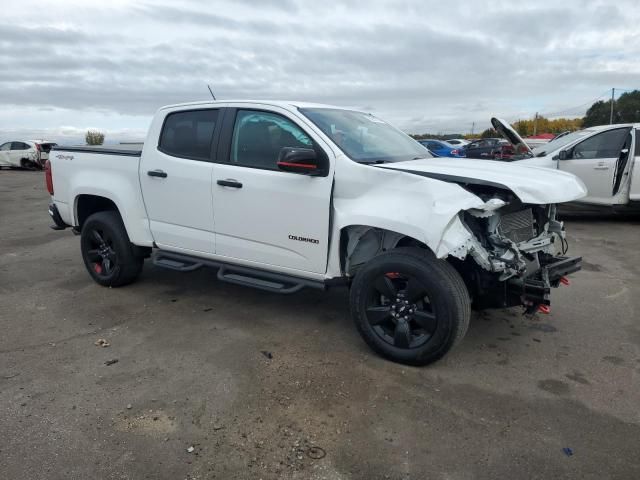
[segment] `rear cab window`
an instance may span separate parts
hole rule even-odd
[[[168,114],[163,125],[157,149],[168,155],[183,158],[204,161],[211,161],[212,141],[219,114],[218,109],[208,109],[204,110],[197,110],[181,111]]]

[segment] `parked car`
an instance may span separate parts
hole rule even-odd
[[[549,306],[551,288],[560,286],[564,276],[580,269],[580,257],[567,258],[564,225],[555,219],[556,204],[577,199],[586,193],[583,184],[573,175],[548,169],[463,159],[448,163],[434,158],[412,138],[368,113],[335,107],[272,101],[193,102],[161,108],[155,115],[142,150],[86,147],[56,147],[47,165],[45,179],[52,200],[48,210],[57,230],[69,227],[80,234],[80,251],[90,277],[101,286],[118,287],[136,281],[148,256],[156,266],[187,272],[203,266],[218,267],[218,280],[278,293],[294,293],[304,287],[324,289],[338,285],[350,286],[350,313],[365,342],[379,354],[398,362],[423,366],[442,357],[463,337],[470,321],[470,308],[502,308],[523,304],[528,312]]]
[[[583,204],[598,206],[612,207],[617,210],[640,210],[640,123],[635,124],[620,124],[596,126],[559,136],[545,145],[533,150],[534,157],[518,162],[519,164],[544,167],[572,173],[584,181],[589,193],[578,201]]]
[[[470,143],[471,142],[465,139],[448,139],[444,141],[455,148],[461,148]]]
[[[56,143],[44,141],[38,141],[31,140],[27,141],[12,141],[3,143],[0,147],[0,166],[9,167],[15,167],[33,169],[42,169],[46,160],[49,158],[49,153],[51,149]]]
[[[459,158],[465,156],[462,149],[454,147],[450,145],[443,141],[432,139],[421,139],[417,141],[427,148],[434,156],[439,157],[454,157]]]
[[[494,160],[513,161],[515,154],[515,148],[510,144],[500,144],[493,150],[492,155]]]
[[[464,153],[467,158],[490,159],[494,159],[494,154],[499,147],[503,145],[509,145],[506,140],[499,138],[485,138],[472,142],[464,147]]]

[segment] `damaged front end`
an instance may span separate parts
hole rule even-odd
[[[565,276],[581,269],[581,257],[566,257],[568,247],[563,223],[556,219],[556,206],[524,204],[516,197],[505,192],[501,194],[481,195],[485,202],[483,208],[471,209],[460,213],[461,223],[470,234],[466,242],[450,252],[451,262],[462,275],[472,295],[475,308],[493,308],[523,305],[530,314],[540,308],[547,309],[550,304],[550,290],[562,283],[569,284]]]

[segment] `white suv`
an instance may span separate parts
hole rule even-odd
[[[0,167],[18,167],[32,169],[42,169],[46,161],[49,157],[49,153],[51,149],[56,143],[40,140],[31,140],[27,141],[14,141],[6,142],[0,145]]]

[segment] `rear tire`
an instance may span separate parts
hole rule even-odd
[[[423,366],[436,361],[441,358],[462,339],[468,328],[470,316],[470,298],[463,280],[454,268],[444,260],[439,260],[428,250],[412,247],[395,249],[373,258],[357,272],[351,287],[350,300],[352,316],[358,330],[367,344],[380,355],[398,363]]]
[[[114,211],[103,211],[91,215],[84,223],[81,234],[81,247],[82,255],[86,268],[93,279],[102,286],[115,287],[124,286],[136,280],[143,268],[144,258],[131,243],[119,213]]]

